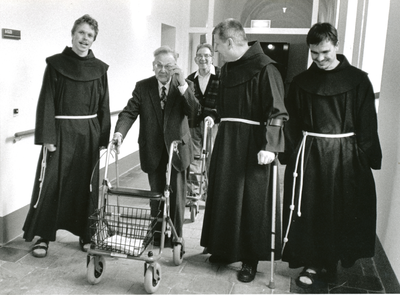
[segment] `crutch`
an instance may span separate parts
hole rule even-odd
[[[201,154],[201,173],[199,187],[199,193],[200,199],[204,192],[203,190],[203,186],[204,178],[207,178],[207,170],[206,166],[207,156],[207,150],[208,134],[208,130],[210,127],[210,123],[208,120],[204,120],[203,142]]]
[[[269,289],[275,289],[274,272],[275,247],[275,239],[276,221],[275,223],[276,215],[276,209],[277,187],[277,161],[276,159],[272,162],[273,168],[273,177],[272,198],[272,212],[271,233],[271,272],[270,281],[268,285]]]

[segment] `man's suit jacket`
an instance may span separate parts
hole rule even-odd
[[[138,82],[127,105],[120,114],[116,125],[115,132],[120,132],[124,138],[139,114],[140,115],[139,150],[141,165],[142,170],[147,173],[153,172],[158,166],[164,149],[166,148],[168,153],[173,140],[182,140],[183,144],[178,147],[179,153],[173,157],[172,164],[176,170],[181,171],[186,170],[193,160],[192,144],[188,121],[188,117],[195,115],[199,110],[200,106],[198,100],[194,97],[193,83],[187,79],[188,87],[183,96],[179,91],[177,78],[174,75],[171,82],[163,115],[158,87],[158,82],[155,76],[153,76]]]

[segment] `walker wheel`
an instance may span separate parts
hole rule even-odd
[[[152,264],[154,265],[149,265],[145,273],[144,282],[144,287],[147,293],[153,293],[157,291],[160,285],[161,279],[161,266],[157,263]]]
[[[184,251],[182,244],[178,243],[176,243],[173,247],[173,261],[176,266],[180,265],[181,264],[183,260],[183,256],[185,252]]]
[[[101,280],[105,270],[106,265],[105,260],[103,256],[96,256],[88,255],[87,258],[88,263],[87,264],[87,279],[90,284],[98,284]]]

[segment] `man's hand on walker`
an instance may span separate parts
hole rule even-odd
[[[258,164],[261,165],[271,164],[275,159],[276,157],[275,153],[267,151],[261,150],[257,155],[258,160]]]
[[[122,145],[123,137],[122,139],[122,134],[118,132],[114,133],[113,139],[112,141],[114,145],[115,149],[118,155],[120,152],[120,146]]]

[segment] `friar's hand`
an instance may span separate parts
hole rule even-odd
[[[44,146],[49,150],[47,151],[52,152],[56,151],[56,146],[54,144],[44,143]]]
[[[208,116],[204,119],[205,123],[208,123],[208,127],[212,128],[214,125],[214,121],[212,117]]]
[[[276,157],[275,153],[267,151],[261,150],[257,155],[258,160],[258,164],[260,165],[264,165],[272,163],[275,159]]]

